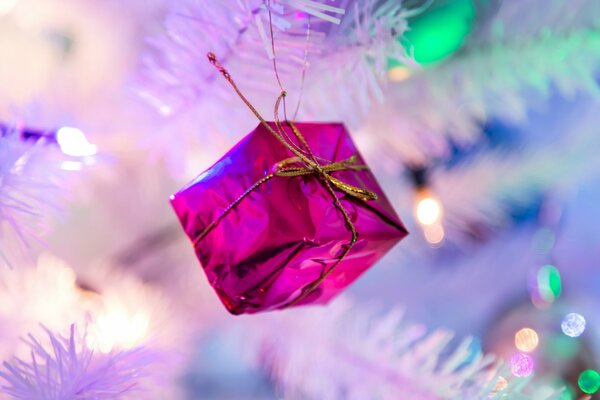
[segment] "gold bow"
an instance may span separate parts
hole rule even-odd
[[[330,182],[334,186],[341,191],[351,196],[364,200],[376,200],[377,196],[375,193],[346,183],[332,176],[332,172],[347,170],[368,170],[368,166],[356,164],[358,158],[354,155],[343,161],[334,162],[324,165],[320,165],[311,163],[307,166],[303,164],[301,160],[297,157],[291,157],[281,162],[276,165],[275,175],[283,177],[296,177],[317,174]]]

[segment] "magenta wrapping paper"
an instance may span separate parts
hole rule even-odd
[[[238,204],[208,235],[195,245],[195,251],[210,283],[228,310],[233,314],[250,313],[281,308],[298,296],[303,288],[320,277],[322,273],[335,263],[343,248],[352,236],[340,211],[336,208],[331,194],[316,174],[302,177],[276,177],[261,186]],[[188,237],[194,242],[201,232],[244,192],[263,177],[273,172],[275,164],[293,156],[265,127],[260,125],[243,139],[214,165],[171,197],[171,203]],[[350,252],[320,286],[296,304],[326,303],[351,283],[405,236],[407,232],[370,170],[332,172],[333,176],[349,184],[370,190],[378,195],[378,200],[364,201],[336,191],[358,232],[358,241]],[[342,161],[354,155],[358,157],[358,164],[365,164],[342,123],[296,123],[315,155],[330,162]],[[297,144],[294,134],[286,128],[290,140]]]

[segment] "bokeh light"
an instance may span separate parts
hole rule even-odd
[[[149,330],[150,320],[149,315],[141,311],[132,313],[127,310],[123,307],[117,304],[111,304],[106,310],[96,317],[95,321],[88,327],[87,346],[92,350],[104,353],[108,353],[116,349],[129,349],[141,345],[149,334]]]
[[[440,202],[432,196],[428,195],[423,197],[419,199],[416,208],[416,216],[419,223],[423,225],[432,225],[436,224],[440,222],[442,217],[442,207]]]
[[[589,394],[593,394],[597,392],[600,387],[600,375],[597,371],[589,369],[585,371],[580,374],[578,381],[579,388],[585,393]]]
[[[577,313],[568,313],[563,319],[561,323],[561,328],[564,334],[568,336],[573,338],[581,336],[585,330],[586,326],[586,322],[585,318],[581,315]]]
[[[534,362],[532,357],[526,354],[522,353],[517,353],[512,357],[510,362],[511,366],[511,370],[514,376],[519,377],[526,377],[532,374],[534,369]]]
[[[537,347],[539,343],[539,339],[538,335],[536,331],[530,328],[523,328],[518,331],[515,335],[515,345],[518,350],[525,352],[530,352],[534,351]]]
[[[78,157],[91,156],[97,153],[97,146],[90,143],[81,130],[71,127],[61,127],[56,134],[56,139],[63,153],[67,155]]]
[[[537,288],[539,297],[545,302],[550,303],[554,302],[560,295],[562,291],[562,286],[560,273],[557,268],[553,265],[548,264],[541,267],[537,274]]]
[[[421,64],[430,64],[441,61],[456,52],[462,45],[466,37],[470,33],[475,16],[475,8],[472,0],[455,0],[437,7],[433,7],[429,10],[425,9],[423,13],[411,20],[410,29],[405,34],[406,42],[413,47],[415,60]]]

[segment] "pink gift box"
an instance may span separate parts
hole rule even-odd
[[[303,289],[316,280],[337,261],[342,251],[351,239],[351,233],[324,182],[316,174],[294,177],[277,176],[260,185],[242,200],[198,242],[199,235],[237,199],[258,181],[273,172],[278,163],[293,156],[263,125],[259,125],[214,165],[170,198],[171,203],[186,233],[195,245],[195,251],[209,281],[228,310],[233,314],[250,313],[283,308],[299,296]],[[351,185],[374,192],[378,196],[377,200],[365,201],[336,190],[336,194],[350,217],[358,233],[357,243],[320,285],[293,305],[326,303],[351,283],[406,235],[407,231],[369,170],[343,170],[330,173],[333,177]],[[314,153],[326,163],[342,161],[356,155],[357,164],[365,164],[342,123],[295,123]],[[292,131],[285,126],[289,140],[299,145]]]

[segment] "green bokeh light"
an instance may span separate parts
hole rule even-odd
[[[414,49],[414,58],[419,64],[426,65],[438,62],[450,56],[461,47],[465,38],[471,31],[475,15],[475,8],[472,0],[453,0],[436,7],[435,1],[431,10],[424,11],[421,15],[415,17],[409,21],[410,30],[406,32],[405,38],[408,43],[407,47]]]
[[[549,270],[548,279],[549,288],[555,299],[559,297],[562,291],[561,278],[559,270],[555,267],[551,265],[547,266]]]
[[[600,386],[600,374],[594,370],[590,370],[583,371],[580,375],[578,381],[579,388],[585,393],[589,394],[593,394],[599,390]]]
[[[547,302],[552,302],[560,296],[562,292],[561,276],[559,270],[554,265],[548,264],[540,268],[537,275],[538,290],[541,298]]]

